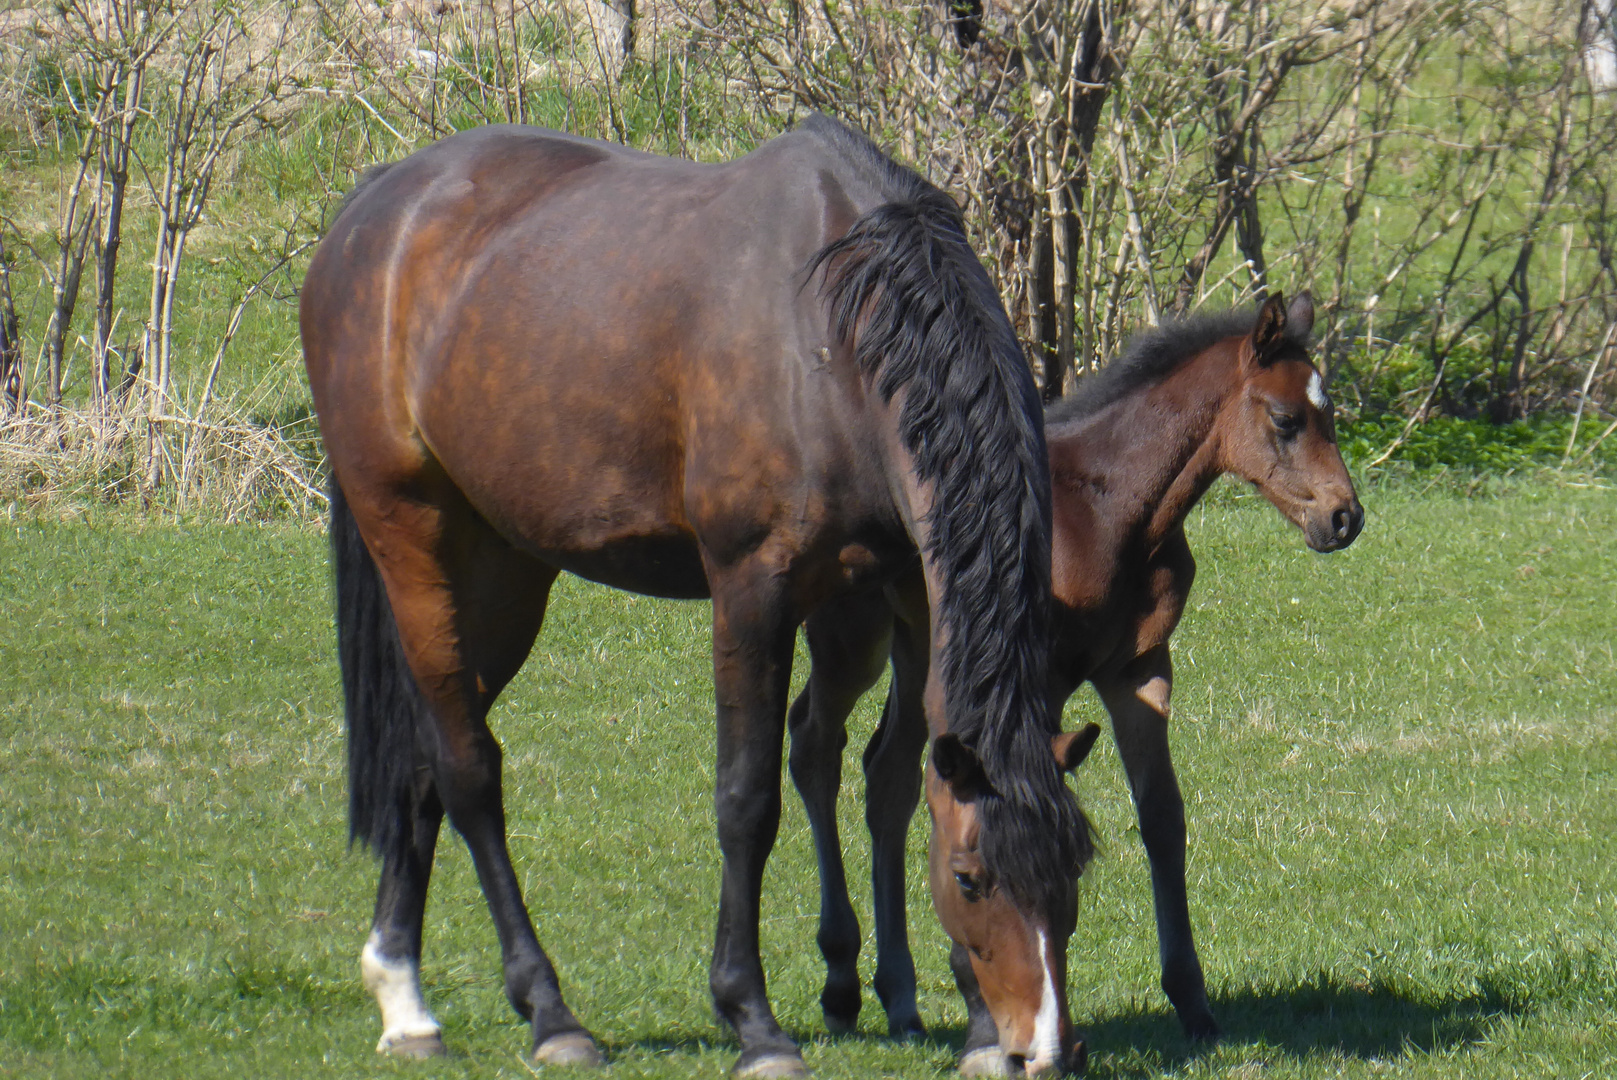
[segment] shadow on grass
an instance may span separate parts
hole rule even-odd
[[[1218,1048],[1258,1047],[1297,1059],[1328,1055],[1376,1060],[1409,1052],[1426,1053],[1477,1044],[1502,1020],[1526,1011],[1519,1001],[1486,981],[1470,994],[1449,996],[1383,982],[1353,986],[1323,973],[1301,985],[1248,987],[1212,996],[1212,1008],[1224,1031]],[[1091,1017],[1083,1024],[1092,1056],[1091,1076],[1129,1076],[1154,1074],[1217,1050],[1187,1042],[1170,1008],[1140,1006]]]
[[[1213,996],[1212,1006],[1223,1028],[1223,1038],[1213,1047],[1188,1043],[1170,1007],[1140,1005],[1081,1018],[1091,1055],[1088,1077],[1130,1077],[1156,1075],[1204,1056],[1252,1048],[1271,1056],[1304,1060],[1328,1055],[1365,1060],[1445,1051],[1481,1043],[1502,1020],[1532,1010],[1515,995],[1485,979],[1472,994],[1448,995],[1385,981],[1354,985],[1322,973],[1309,981],[1287,986],[1249,986]],[[630,1040],[617,1048],[656,1053],[733,1053],[736,1047],[724,1041],[695,1038]],[[887,1036],[872,1030],[832,1036],[822,1030],[790,1031],[798,1043],[886,1042]],[[966,1036],[962,1027],[937,1026],[916,1044],[958,1055]]]

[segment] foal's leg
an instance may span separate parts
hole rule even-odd
[[[548,592],[557,571],[511,548],[453,492],[438,488],[435,499],[351,498],[354,511],[379,560],[404,650],[427,707],[429,732],[423,733],[437,799],[467,843],[500,939],[506,991],[514,1009],[533,1025],[533,1058],[546,1063],[595,1063],[601,1059],[592,1039],[563,1002],[554,968],[535,935],[507,849],[500,770],[502,750],[484,721],[491,704],[527,656],[541,623]],[[426,832],[418,832],[413,859],[391,876],[385,869],[377,909],[391,925],[378,931],[419,925],[430,855]]]
[[[872,838],[872,872],[877,951],[874,986],[886,1012],[891,1036],[899,1038],[926,1035],[916,1002],[916,973],[907,935],[905,872],[906,839],[919,800],[921,787],[921,759],[928,741],[922,696],[927,674],[926,632],[900,620],[894,627],[892,649],[893,677],[880,724],[865,751],[863,761],[866,784],[866,822]]]
[[[796,624],[784,596],[784,576],[755,555],[737,568],[708,569],[713,598],[713,648],[717,733],[715,807],[722,862],[719,915],[709,982],[717,1014],[737,1031],[742,1049],[734,1070],[738,1077],[780,1077],[806,1075],[799,1051],[777,1024],[768,1000],[759,947],[760,898],[765,865],[777,835],[781,808],[780,772],[786,708]]]
[[[849,899],[835,808],[841,781],[841,753],[846,744],[846,719],[860,696],[876,682],[888,658],[893,616],[880,592],[847,597],[822,605],[804,625],[811,658],[811,671],[806,685],[790,709],[788,720],[791,734],[790,771],[811,823],[819,869],[821,905],[817,941],[827,964],[827,979],[820,999],[827,1028],[838,1033],[854,1031],[861,1001],[857,960],[861,942],[860,927]]]
[[[1142,839],[1150,862],[1162,971],[1162,986],[1179,1017],[1186,1034],[1193,1039],[1213,1039],[1220,1033],[1207,998],[1204,976],[1195,946],[1188,911],[1185,876],[1186,832],[1183,801],[1170,756],[1167,733],[1173,669],[1167,645],[1161,645],[1138,657],[1116,674],[1096,678],[1095,685],[1111,717],[1114,734],[1136,806]]]

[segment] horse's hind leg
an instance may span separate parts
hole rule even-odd
[[[353,498],[355,515],[378,559],[405,655],[422,696],[425,716],[413,754],[429,766],[437,800],[467,844],[500,938],[507,996],[518,1013],[532,1023],[534,1059],[550,1063],[600,1061],[594,1042],[563,1002],[554,967],[536,938],[507,849],[501,780],[501,748],[484,721],[489,707],[526,657],[539,628],[555,570],[511,548],[442,481],[425,497],[373,492]],[[404,860],[396,873],[384,872],[377,913],[407,928],[425,899],[426,872]],[[410,801],[402,789],[376,796],[400,814]],[[415,770],[394,770],[403,785],[423,782]],[[427,853],[424,832],[416,846],[418,861]]]
[[[440,1029],[421,996],[419,977],[422,915],[442,811],[417,736],[425,705],[407,666],[384,585],[340,487],[333,485],[331,496],[331,541],[336,584],[339,646],[348,726],[352,835],[377,850],[383,863],[372,931],[360,958],[364,983],[378,1001],[384,1024],[377,1052],[413,1057],[437,1056],[443,1052]]]
[[[827,1028],[837,1033],[854,1031],[862,999],[857,963],[861,942],[860,928],[849,898],[835,813],[841,778],[841,755],[846,743],[846,719],[860,696],[875,683],[887,661],[893,616],[880,592],[844,597],[821,606],[804,624],[812,664],[808,681],[787,715],[791,736],[790,771],[811,823],[819,869],[821,905],[817,941],[827,964],[827,977],[820,1001]]]
[[[422,768],[410,797],[408,834],[384,856],[371,932],[360,958],[365,987],[375,996],[383,1016],[383,1033],[377,1045],[378,1052],[417,1058],[440,1056],[445,1052],[438,1024],[425,1004],[420,987],[420,962],[423,918],[429,880],[443,811],[428,771]]]

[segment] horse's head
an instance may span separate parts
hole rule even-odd
[[[999,1049],[1028,1074],[1081,1069],[1086,1055],[1084,1043],[1074,1034],[1066,1002],[1066,948],[1076,923],[1076,880],[1083,867],[1050,868],[1051,876],[1063,876],[1031,904],[998,881],[985,859],[981,843],[985,802],[998,798],[976,754],[952,733],[936,738],[925,780],[932,825],[929,855],[930,884],[935,909],[947,933],[969,956],[971,972],[998,1030]],[[1085,759],[1100,729],[1090,723],[1078,731],[1055,736],[1050,744],[1059,769],[1073,770]]]
[[[1288,309],[1278,292],[1262,304],[1252,334],[1240,344],[1241,392],[1231,396],[1219,420],[1224,469],[1250,481],[1288,519],[1301,529],[1309,546],[1319,552],[1337,551],[1351,544],[1362,529],[1365,515],[1337,446],[1333,407],[1326,393],[1322,376],[1309,359],[1305,346],[1314,320],[1313,300],[1306,290],[1295,298]]]

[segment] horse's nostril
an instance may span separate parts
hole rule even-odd
[[[1352,513],[1346,509],[1339,509],[1332,514],[1333,533],[1337,539],[1345,540],[1352,534]]]

